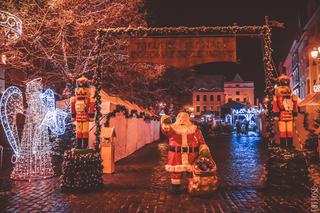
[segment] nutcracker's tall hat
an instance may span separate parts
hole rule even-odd
[[[77,96],[89,96],[90,94],[90,80],[83,76],[79,78],[76,81],[76,87],[75,92]]]
[[[289,88],[290,84],[290,80],[289,77],[283,74],[281,75],[277,78],[277,85],[280,86],[288,86]]]
[[[80,87],[85,88],[89,88],[90,84],[90,80],[83,76],[79,78],[76,80],[76,87],[78,88]]]

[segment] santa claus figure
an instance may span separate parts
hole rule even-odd
[[[280,75],[277,80],[277,85],[275,89],[275,95],[273,98],[273,109],[274,119],[278,121],[278,125],[280,134],[280,144],[282,148],[293,148],[293,124],[294,120],[297,115],[298,111],[297,104],[297,97],[293,95],[290,86],[290,79],[285,75]]]
[[[184,172],[193,172],[193,164],[200,154],[208,153],[209,151],[201,132],[197,127],[191,123],[188,113],[184,112],[180,112],[177,117],[175,123],[171,124],[171,120],[169,116],[165,115],[161,118],[161,126],[163,133],[167,136],[169,140],[168,149],[168,163],[165,167],[166,171],[171,172],[171,180],[172,192],[176,193],[180,192],[181,179]]]
[[[88,148],[89,136],[89,121],[93,121],[94,119],[94,108],[95,102],[93,98],[91,98],[90,89],[90,82],[86,77],[82,77],[76,80],[76,82],[75,97],[74,95],[71,99],[71,107],[72,121],[76,121],[76,131],[77,145],[77,149],[86,149]]]

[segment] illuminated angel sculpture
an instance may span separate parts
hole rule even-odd
[[[41,78],[38,78],[26,83],[26,101],[28,106],[26,110],[23,109],[23,98],[21,90],[14,86],[9,87],[4,93],[0,102],[0,119],[9,142],[14,152],[12,160],[15,164],[10,178],[18,180],[28,180],[40,178],[47,178],[53,176],[54,173],[52,168],[51,159],[51,145],[49,141],[49,131],[50,129],[50,134],[57,135],[63,134],[65,130],[65,120],[67,113],[61,110],[55,108],[55,100],[53,91],[49,89],[42,93],[43,88]],[[18,133],[16,120],[18,114],[25,114],[25,120],[21,140]]]

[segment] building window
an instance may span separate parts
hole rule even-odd
[[[210,95],[210,101],[214,101],[214,96],[212,95]]]
[[[203,101],[207,101],[207,95],[203,95]]]
[[[212,106],[210,106],[210,111],[213,111],[214,109],[214,107]]]
[[[217,101],[221,101],[221,96],[219,95],[217,95]]]
[[[240,91],[236,91],[236,95],[240,95]]]
[[[228,102],[231,102],[232,100],[232,98],[228,98]]]
[[[200,95],[197,95],[196,97],[196,101],[200,101]]]
[[[308,79],[307,82],[307,94],[310,94],[310,79]]]
[[[247,102],[247,98],[244,98],[243,101],[244,103]]]
[[[236,98],[236,101],[239,102],[241,100],[238,98]]]
[[[207,111],[207,107],[205,106],[203,106],[203,111],[206,112]]]
[[[199,112],[200,112],[200,106],[196,106],[196,111]]]

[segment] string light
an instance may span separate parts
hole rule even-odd
[[[67,113],[55,108],[54,92],[48,88],[43,94],[42,91],[42,86],[41,77],[26,83],[26,99],[28,107],[24,113],[23,108],[23,100],[22,93],[19,88],[13,86],[8,88],[4,93],[1,99],[0,104],[1,122],[3,126],[10,144],[14,151],[14,155],[15,163],[11,178],[19,180],[27,180],[52,177],[54,173],[51,162],[51,146],[49,140],[49,129],[52,135],[56,135],[63,134],[65,130],[65,118],[67,117]],[[18,113],[25,114],[25,122],[22,134],[21,141],[19,139],[17,127],[16,117]]]
[[[54,93],[51,89],[47,89],[41,96],[42,104],[48,109],[46,113],[46,115],[41,124],[41,126],[46,127],[47,127],[51,130],[53,134],[57,135],[61,135],[65,133],[65,129],[66,125],[65,120],[67,116],[67,113],[59,109],[55,109],[55,102]]]
[[[227,114],[225,120],[228,123],[232,123],[233,117],[234,116],[244,116],[246,120],[247,121],[248,121],[250,125],[255,125],[255,122],[251,119],[258,114],[262,113],[265,110],[261,109],[258,109],[251,107],[247,109],[243,108],[239,109],[233,109],[232,112],[232,116],[231,114]]]
[[[10,87],[4,91],[2,98],[1,96],[0,105],[0,117],[3,128],[9,143],[12,148],[14,152],[14,155],[18,157],[19,155],[19,150],[18,148],[19,140],[16,123],[16,115],[19,113],[23,114],[23,100],[22,93],[20,89],[14,86]]]
[[[271,29],[267,20],[266,25],[258,26],[226,26],[194,27],[186,27],[182,26],[178,27],[161,27],[157,28],[139,27],[124,27],[100,29],[97,31],[96,44],[97,42],[94,58],[96,62],[95,73],[96,74],[94,78],[96,87],[101,87],[101,65],[102,57],[100,53],[104,46],[105,38],[117,36],[137,37],[160,36],[168,36],[193,35],[197,36],[202,35],[223,35],[221,36],[229,35],[234,36],[243,34],[246,35],[260,35],[263,41],[263,59],[265,71],[265,83],[266,87],[265,92],[269,101],[267,102],[266,121],[267,125],[266,126],[267,133],[266,137],[270,144],[274,144],[274,136],[272,110],[272,100],[274,92],[274,73],[273,75],[274,68],[272,64],[271,32]],[[97,142],[97,147],[99,142],[100,129],[97,128],[96,134]],[[99,119],[96,119],[96,125],[100,128]],[[100,110],[98,106],[97,106],[96,111],[99,116]],[[96,93],[96,98],[100,99],[100,94]],[[97,101],[95,105],[99,105]]]
[[[6,11],[0,10],[0,27],[4,28],[5,32],[5,35],[9,38],[16,39],[20,37],[22,33],[22,23],[21,19],[14,15]]]

